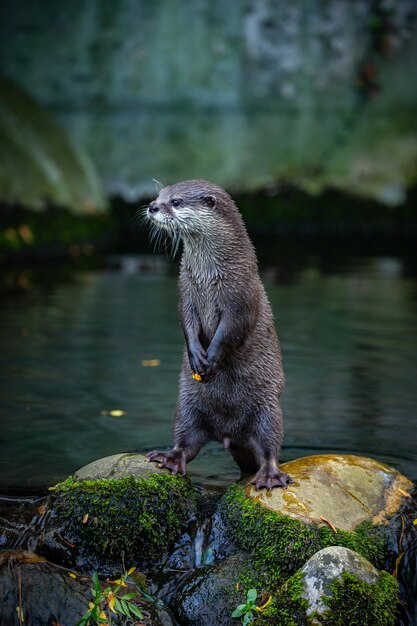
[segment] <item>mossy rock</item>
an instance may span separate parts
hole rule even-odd
[[[398,511],[406,496],[413,488],[412,482],[393,468],[372,459],[351,455],[315,455],[292,461],[282,465],[282,469],[293,477],[294,483],[284,490],[280,489],[256,491],[253,486],[249,486],[246,492],[248,496],[263,506],[280,514],[309,523],[327,524],[346,531],[352,531],[360,524],[366,521],[376,524],[387,522]]]
[[[397,581],[388,573],[380,572],[365,559],[353,551],[343,547],[330,547],[317,552],[305,565],[301,571],[303,575],[303,596],[308,603],[307,614],[312,624],[323,626],[343,626],[347,623],[351,626],[361,626],[366,623],[375,626],[395,626],[400,598]]]
[[[358,457],[322,455],[310,457],[282,465],[283,469],[292,475],[295,483],[285,490],[275,489],[271,492],[255,490],[252,486],[243,484],[234,485],[227,490],[221,502],[220,509],[229,537],[234,543],[237,550],[244,550],[251,554],[253,568],[243,580],[246,584],[257,588],[272,589],[294,574],[314,553],[328,546],[337,545],[352,549],[370,561],[375,567],[382,569],[393,566],[396,554],[393,548],[392,538],[396,533],[395,514],[413,486],[411,482],[395,470],[375,461]],[[338,509],[339,505],[345,516],[340,517]],[[393,524],[387,524],[393,515]]]
[[[170,473],[165,469],[159,469],[154,463],[150,463],[143,455],[135,453],[121,453],[102,458],[94,461],[76,471],[74,477],[77,481],[111,479],[118,479],[130,477],[143,478],[148,477],[154,474],[162,474],[167,475]]]
[[[153,567],[164,560],[180,538],[190,519],[195,514],[196,494],[188,478],[173,476],[156,468],[141,455],[115,455],[91,464],[80,470],[72,477],[52,488],[53,498],[51,506],[54,510],[61,534],[77,547],[85,568],[98,567],[105,562],[112,569],[108,562],[116,562],[119,569],[123,558],[126,565],[133,564],[145,569]]]

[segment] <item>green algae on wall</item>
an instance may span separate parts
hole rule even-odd
[[[55,120],[52,115],[35,102],[31,97],[9,80],[0,79],[0,202],[7,205],[18,205],[40,211],[52,205],[66,208],[75,213],[86,215],[96,213],[106,209],[105,197],[94,166],[83,150],[75,146],[66,132]]]
[[[49,108],[91,154],[108,192],[132,200],[154,191],[153,177],[167,184],[187,178],[209,178],[233,191],[249,191],[276,184],[290,184],[314,194],[329,186],[383,202],[388,206],[401,206],[407,191],[417,183],[417,81],[412,80],[417,58],[416,0],[377,2],[369,0],[347,0],[272,2],[253,0],[226,3],[222,0],[172,0],[124,2],[76,2],[68,3],[3,0],[0,10],[0,54],[4,71]]]

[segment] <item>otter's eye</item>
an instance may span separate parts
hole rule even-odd
[[[176,208],[182,205],[182,201],[179,199],[175,198],[171,200],[171,205],[175,208]]]

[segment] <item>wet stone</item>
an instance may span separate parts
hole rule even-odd
[[[376,524],[384,523],[398,511],[406,496],[412,489],[412,482],[392,467],[368,458],[351,455],[314,455],[289,462],[281,465],[281,469],[292,476],[294,482],[285,489],[274,489],[269,492],[265,490],[258,491],[252,486],[248,486],[246,494],[262,505],[281,515],[285,515],[309,523],[313,522],[333,525],[334,527],[349,531],[353,530],[363,521],[370,521]]]
[[[165,469],[159,469],[157,465],[146,460],[145,456],[137,453],[125,453],[113,455],[99,459],[79,469],[75,474],[75,478],[80,481],[86,480],[117,479],[129,477],[140,478],[147,477],[156,473],[170,473]]]
[[[328,609],[323,602],[323,596],[331,596],[330,584],[336,579],[341,577],[344,572],[353,574],[362,581],[370,584],[374,584],[378,581],[380,573],[372,564],[359,554],[347,548],[339,546],[332,546],[323,549],[312,556],[307,562],[302,569],[304,577],[303,583],[304,589],[303,595],[308,602],[307,614],[310,615],[316,611],[320,613]]]

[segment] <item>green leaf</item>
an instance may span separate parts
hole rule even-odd
[[[243,619],[242,625],[245,626],[253,622],[253,613],[250,611],[246,613]]]
[[[95,593],[98,594],[100,593],[100,584],[97,572],[95,571],[92,576],[92,580],[94,584],[95,589]]]
[[[131,606],[126,601],[122,600],[120,600],[122,606],[124,610],[124,614],[128,617],[130,617],[131,616],[129,608]]]
[[[252,589],[249,589],[247,593],[247,602],[253,604],[255,601],[257,597],[257,593],[256,589]]]
[[[121,599],[126,600],[130,600],[134,598],[137,594],[133,592],[134,593],[127,593],[121,596]]]
[[[115,608],[116,608],[118,612],[123,613],[123,609],[119,599],[116,596],[115,598]]]
[[[242,616],[248,610],[248,606],[246,604],[242,604],[237,607],[232,614],[232,617],[235,618]]]
[[[129,604],[131,613],[141,619],[143,618],[143,615],[141,611],[137,606],[133,604]]]

